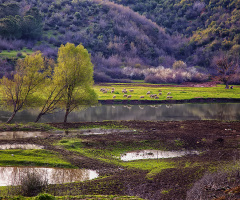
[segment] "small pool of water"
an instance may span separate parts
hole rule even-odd
[[[23,131],[6,131],[4,132],[0,132],[0,141],[1,139],[8,140],[23,138],[40,137],[46,137],[50,134],[46,132],[33,131],[35,132]]]
[[[121,160],[124,161],[128,161],[144,159],[157,159],[166,158],[181,157],[186,155],[193,154],[197,155],[200,153],[197,151],[169,151],[151,150],[138,150],[140,151],[136,151],[128,152],[126,153],[121,155]]]
[[[30,173],[34,173],[41,176],[43,179],[47,179],[49,184],[59,184],[73,182],[90,180],[98,177],[99,176],[98,172],[94,170],[82,169],[70,169],[52,168],[30,167],[0,167],[0,186],[19,185],[20,183],[20,179],[30,172]]]
[[[127,129],[106,129],[98,128],[95,128],[91,129],[84,129],[80,130],[78,129],[74,130],[66,131],[65,132],[66,135],[70,134],[72,135],[76,134],[76,135],[80,134],[78,135],[96,135],[107,134],[122,133],[133,132],[133,130]]]
[[[0,150],[15,149],[44,149],[44,146],[32,144],[3,144],[1,145],[0,146]]]

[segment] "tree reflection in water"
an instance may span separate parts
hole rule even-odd
[[[240,104],[238,103],[214,103],[210,104],[169,104],[149,105],[110,105],[106,105],[91,107],[85,110],[72,112],[68,118],[69,122],[80,122],[86,121],[91,122],[107,120],[158,120],[167,121],[190,120],[203,120],[207,119],[212,120],[240,120],[239,114]],[[29,109],[17,114],[14,119],[15,122],[30,122],[36,118],[36,113]],[[40,122],[61,122],[65,112],[59,111],[49,115],[43,116]],[[4,117],[7,113],[2,111],[0,114],[0,121],[7,121]]]
[[[19,185],[20,183],[21,178],[27,174],[27,172],[33,173],[40,174],[43,179],[47,179],[49,184],[59,184],[63,183],[81,181],[90,180],[98,177],[98,173],[97,172],[93,170],[83,169],[70,169],[50,168],[49,168],[27,167],[0,167],[0,186],[15,185]]]

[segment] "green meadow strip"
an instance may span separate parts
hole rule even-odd
[[[124,167],[140,169],[141,170],[146,170],[149,172],[148,176],[151,177],[160,172],[164,169],[176,167],[174,162],[170,162],[165,159],[151,159],[145,160],[125,161],[121,161],[120,159],[120,155],[128,151],[148,149],[153,149],[150,147],[152,147],[150,143],[142,142],[142,145],[139,145],[139,143],[130,145],[126,145],[122,144],[110,145],[108,148],[110,149],[96,149],[84,148],[84,144],[81,139],[63,139],[56,144],[56,145],[60,145],[65,147],[68,150],[72,151],[77,152],[87,157],[100,160],[104,162]]]
[[[132,85],[126,84],[119,85],[111,84],[104,86],[95,85],[94,87],[95,91],[98,95],[99,100],[113,100],[113,96],[115,96],[114,100],[153,100],[151,101],[160,100],[167,100],[167,96],[172,96],[171,100],[185,100],[201,98],[236,98],[240,98],[240,86],[235,84],[234,89],[225,89],[225,85],[218,85],[215,87],[177,87],[172,86],[172,87],[167,86],[161,87],[151,87],[155,84],[149,84],[149,86],[146,84],[139,84],[133,83]],[[150,95],[146,95],[149,90],[151,94],[158,94],[159,99],[150,98]],[[131,95],[131,98],[123,97],[124,93],[121,91],[125,88],[128,92],[127,95]],[[99,90],[102,88],[108,89],[107,93],[104,93]],[[111,93],[111,92],[113,87],[115,92]],[[128,91],[133,89],[133,92]],[[159,95],[160,91],[163,94]],[[144,96],[144,99],[139,97]]]
[[[63,160],[60,155],[54,152],[54,153],[50,151],[46,150],[23,150],[18,149],[14,150],[0,150],[0,166],[38,166],[51,167],[74,168],[74,166],[70,164],[70,163]]]

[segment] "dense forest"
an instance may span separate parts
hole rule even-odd
[[[13,0],[9,1],[0,0],[0,51],[6,50],[10,53],[13,49],[19,52],[16,56],[21,57],[23,49],[39,50],[47,57],[56,58],[58,48],[63,44],[70,42],[76,45],[81,43],[91,54],[94,67],[94,81],[128,81],[128,78],[135,79],[142,79],[149,75],[149,70],[152,78],[153,68],[159,69],[160,65],[169,70],[175,62],[183,61],[185,70],[189,73],[191,78],[185,79],[181,74],[179,80],[172,82],[180,82],[184,80],[193,81],[207,80],[203,73],[214,73],[215,71],[211,64],[214,56],[218,55],[220,51],[224,51],[239,59],[240,51],[240,27],[239,23],[240,13],[240,0],[228,1],[204,0],[200,1],[188,0],[152,0],[148,1],[138,0],[116,0],[112,1],[90,0],[40,0]],[[0,62],[1,76],[13,70],[14,59],[2,58]],[[176,77],[175,72],[170,71],[171,77]],[[161,73],[169,73],[161,69]]]

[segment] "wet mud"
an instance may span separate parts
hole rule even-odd
[[[230,163],[240,159],[239,146],[240,148],[240,122],[236,121],[217,121],[213,120],[189,121],[173,121],[169,122],[155,121],[136,121],[114,121],[94,122],[72,123],[49,123],[55,127],[67,131],[72,129],[76,130],[83,127],[100,127],[104,126],[115,127],[124,127],[124,131],[114,129],[114,133],[102,134],[69,134],[67,137],[75,137],[83,139],[95,144],[103,150],[117,141],[128,144],[136,143],[142,141],[153,142],[152,147],[157,149],[159,146],[164,144],[165,149],[171,151],[181,151],[185,150],[194,151],[204,151],[204,153],[198,155],[194,154],[190,154],[182,157],[168,158],[169,162],[173,161],[178,163],[178,167],[163,170],[152,178],[147,178],[148,171],[126,168],[107,163],[96,159],[86,157],[78,153],[69,151],[61,147],[52,145],[61,139],[66,136],[66,134],[54,132],[44,137],[24,138],[17,138],[9,140],[0,140],[0,144],[22,144],[29,143],[39,145],[43,145],[45,149],[60,153],[64,158],[79,168],[98,170],[100,176],[104,176],[105,178],[85,182],[71,183],[57,186],[53,184],[48,189],[49,193],[61,195],[78,195],[80,190],[82,194],[113,194],[138,196],[146,199],[155,200],[168,200],[175,199],[179,200],[187,198],[187,193],[200,178],[212,167],[218,166],[222,164]],[[222,192],[216,191],[212,191],[214,195],[225,195],[224,190]],[[186,163],[193,163],[189,168]]]

